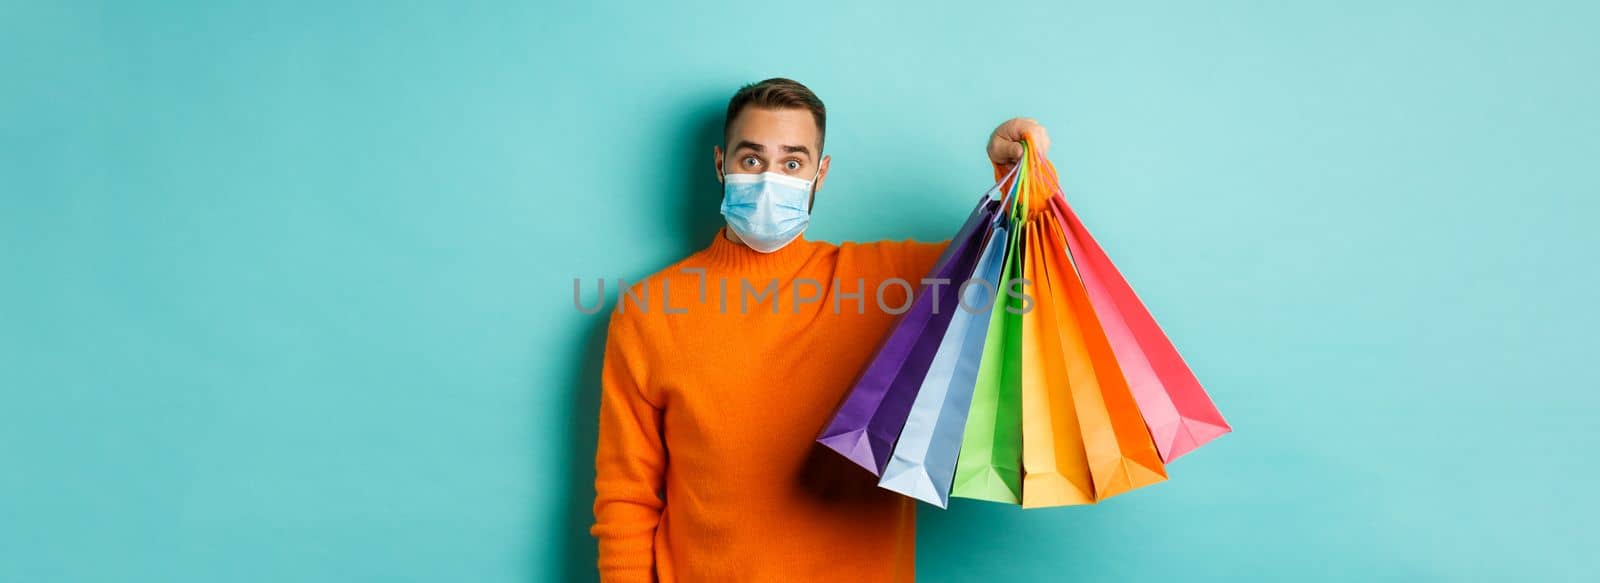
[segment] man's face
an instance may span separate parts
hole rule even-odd
[[[820,132],[811,113],[805,109],[766,109],[750,107],[740,112],[730,125],[727,135],[728,150],[724,152],[721,147],[714,147],[715,162],[719,177],[723,174],[757,174],[765,172],[774,172],[809,180],[815,177],[812,198],[814,203],[815,192],[820,189],[827,172],[829,158],[820,154]]]

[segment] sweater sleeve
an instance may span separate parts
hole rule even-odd
[[[887,240],[869,244],[863,247],[864,250],[872,250],[879,254],[879,259],[882,270],[877,276],[887,278],[900,278],[910,283],[913,288],[917,287],[922,278],[928,277],[940,256],[949,243],[949,239],[937,242],[923,242],[910,239],[902,240]]]
[[[589,532],[598,539],[599,554],[598,567],[603,582],[648,582],[656,579],[654,539],[664,503],[661,494],[667,457],[662,432],[662,409],[646,397],[646,361],[636,319],[633,315],[613,312],[608,328],[602,367],[599,429],[597,446],[594,514],[596,520]]]
[[[950,238],[942,241],[929,243],[925,242],[907,241],[901,250],[902,256],[899,263],[904,266],[905,272],[904,276],[908,281],[917,282],[921,278],[929,276],[939,258],[951,241]]]

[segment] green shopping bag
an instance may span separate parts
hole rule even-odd
[[[1021,362],[1020,358],[1022,298],[1018,294],[1027,292],[1027,288],[1012,281],[1023,278],[1020,213],[1013,212],[1010,221],[1013,235],[1009,238],[995,307],[990,315],[986,339],[958,459],[951,496],[1015,504],[1021,504]],[[1020,174],[1017,181],[1025,182]]]

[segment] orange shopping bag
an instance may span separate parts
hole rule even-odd
[[[1048,179],[1041,182],[1054,190],[1048,202],[1053,207],[1077,272],[1097,315],[1119,365],[1163,461],[1167,463],[1230,431],[1230,427],[1174,346],[1106,254],[1062,197],[1052,164],[1045,160],[1042,165]]]
[[[1055,206],[1049,203],[1054,172],[1036,152],[1024,160],[1030,216],[1025,233],[1029,271],[1025,274],[1037,289],[1032,326],[1024,315],[1024,472],[1023,507],[1034,507],[1090,503],[1167,479],[1166,471],[1074,266]]]
[[[1068,370],[1068,382],[1077,410],[1090,471],[1094,479],[1095,500],[1102,500],[1120,493],[1166,480],[1165,466],[1146,427],[1144,420],[1080,280],[1066,253],[1064,235],[1052,210],[1041,214],[1047,243],[1042,246],[1049,255],[1045,261],[1059,311],[1055,311],[1057,327]]]
[[[1024,508],[1094,503],[1094,492],[1081,430],[1068,381],[1067,364],[1064,360],[1055,312],[1059,309],[1051,297],[1055,295],[1043,245],[1043,215],[1036,215],[1024,228],[1026,264],[1023,271],[1034,291],[1034,306],[1022,316],[1021,366],[1023,458],[1022,504]]]

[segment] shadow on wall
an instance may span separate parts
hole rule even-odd
[[[596,450],[601,371],[608,311],[584,316],[580,356],[572,370],[572,378],[562,386],[571,387],[568,414],[560,416],[569,424],[561,431],[539,431],[541,436],[565,436],[569,441],[566,460],[562,467],[565,510],[549,539],[560,551],[560,581],[598,581],[596,566],[597,548],[587,529],[593,524],[594,478],[594,458]],[[677,227],[671,241],[663,242],[662,248],[675,249],[674,260],[706,246],[723,221],[720,212],[720,191],[713,168],[712,146],[722,143],[722,128],[728,90],[706,91],[689,100],[679,109],[686,112],[679,124],[651,143],[662,144],[669,154],[660,158],[671,166],[655,175],[668,177],[661,195],[678,202]],[[632,282],[649,273],[637,273],[628,278]],[[616,298],[612,289],[607,305]]]

